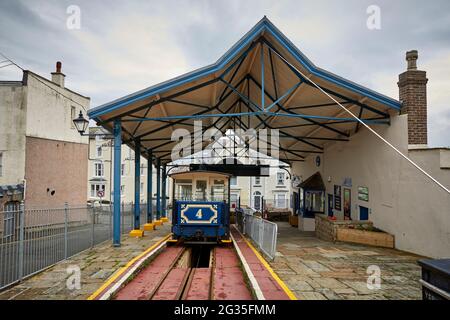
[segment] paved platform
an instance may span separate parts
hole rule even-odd
[[[422,257],[392,249],[381,248],[355,244],[326,242],[315,237],[314,233],[302,232],[284,222],[279,222],[277,253],[275,261],[270,263],[273,269],[300,300],[321,299],[421,299],[421,288],[419,281],[422,271],[416,261]],[[371,265],[378,265],[381,271],[381,288],[377,290],[370,290],[367,286],[367,267]]]
[[[14,299],[29,300],[70,300],[77,299],[85,300],[103,284],[115,271],[124,266],[132,259],[140,254],[146,249],[160,240],[166,235],[170,233],[170,225],[159,226],[157,230],[146,232],[144,238],[131,238],[125,234],[122,239],[122,246],[115,249],[109,241],[99,245],[90,250],[82,252],[34,276],[11,288],[0,293],[0,300]],[[81,288],[70,290],[67,286],[67,281],[70,275],[66,269],[71,266],[79,266],[81,273]]]

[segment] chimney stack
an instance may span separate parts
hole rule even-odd
[[[399,98],[402,103],[402,107],[401,114],[408,114],[408,142],[409,148],[420,148],[427,147],[427,83],[426,72],[418,70],[417,69],[418,50],[413,50],[406,53],[407,71],[406,71],[399,75],[399,80],[398,84],[399,88]]]
[[[53,82],[62,88],[64,88],[65,80],[65,75],[61,72],[62,64],[59,60],[56,64],[56,72],[53,72],[51,73],[52,77],[52,82]]]

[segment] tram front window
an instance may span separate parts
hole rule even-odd
[[[211,201],[223,201],[226,199],[225,194],[225,181],[220,179],[211,179],[213,180],[211,186]]]
[[[197,180],[196,183],[196,195],[195,200],[200,201],[204,201],[208,200],[207,197],[207,181],[203,180]]]
[[[192,181],[190,180],[178,180],[176,181],[177,185],[177,194],[176,196],[178,200],[192,200]]]

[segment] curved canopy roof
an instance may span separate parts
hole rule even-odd
[[[112,129],[114,120],[121,120],[123,141],[132,147],[140,140],[141,145],[163,161],[170,161],[172,147],[179,141],[171,141],[172,132],[179,127],[193,132],[194,120],[202,120],[203,130],[215,128],[223,132],[229,129],[279,129],[279,159],[287,162],[302,161],[309,153],[321,153],[326,143],[346,140],[358,130],[358,123],[339,106],[316,87],[314,83],[369,124],[389,124],[389,112],[401,110],[400,102],[322,69],[316,66],[265,17],[264,17],[215,63],[205,67],[123,97],[92,109],[88,113],[89,117],[108,130]]]

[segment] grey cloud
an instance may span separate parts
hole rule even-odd
[[[193,1],[92,1],[80,0],[24,1],[2,0],[0,4],[0,49],[29,68],[46,75],[53,69],[55,60],[62,60],[68,83],[72,88],[92,97],[93,106],[109,101],[120,96],[164,80],[169,75],[186,72],[213,62],[258,21],[266,15],[317,65],[386,94],[397,97],[397,76],[405,70],[404,53],[410,49],[419,49],[419,67],[439,68],[433,61],[445,54],[450,55],[450,2],[446,0],[437,0],[427,3],[415,0],[391,1],[384,0],[314,1]],[[450,131],[450,121],[442,121],[442,110],[448,110],[449,95],[433,100],[429,115],[431,144],[450,144],[450,136],[444,134]],[[79,5],[82,12],[82,31],[70,31],[65,28],[66,8],[73,3]],[[382,30],[372,32],[366,28],[366,8],[373,3],[381,8]],[[0,69],[0,78],[11,77],[11,72]],[[434,91],[433,82],[431,77],[429,89]],[[435,69],[429,69],[429,76],[433,76]],[[169,52],[166,56],[158,53],[165,50]],[[40,14],[50,19],[42,19],[36,12]],[[142,38],[133,39],[135,34]]]

